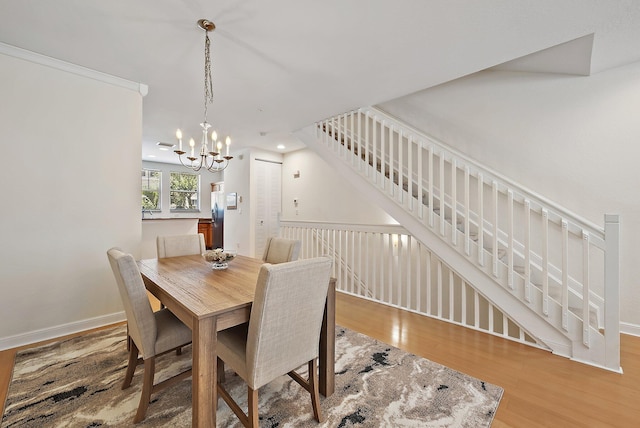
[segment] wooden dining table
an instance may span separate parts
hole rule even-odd
[[[139,260],[138,264],[146,288],[192,330],[193,373],[192,378],[192,427],[216,427],[217,392],[216,388],[217,370],[217,331],[247,322],[249,318],[259,271],[264,261],[239,255],[229,263],[229,267],[224,270],[212,270],[211,264],[198,255]],[[335,280],[331,278],[320,340],[319,371],[319,391],[327,397],[334,392],[335,340]]]

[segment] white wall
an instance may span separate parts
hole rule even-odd
[[[378,206],[368,201],[355,191],[352,186],[339,175],[325,161],[308,148],[287,154],[284,158],[282,174],[283,180],[282,202],[283,206],[282,220],[295,221],[319,221],[343,223],[368,224],[397,224],[397,222]],[[295,171],[299,171],[299,178],[294,178]],[[298,199],[298,205],[294,204],[294,199]]]
[[[586,77],[565,75],[496,71],[486,71],[383,104],[381,108],[486,165],[585,218],[602,226],[605,213],[621,214],[621,315],[624,331],[640,334],[640,289],[638,282],[640,275],[639,250],[637,238],[640,234],[640,199],[637,195],[640,184],[638,161],[640,157],[640,62]]]
[[[312,151],[306,149],[283,155],[279,153],[251,149],[247,149],[234,154],[234,159],[224,173],[225,194],[235,192],[238,196],[238,210],[225,210],[225,221],[224,225],[225,247],[231,250],[237,250],[240,254],[259,258],[262,254],[263,248],[257,248],[254,240],[257,215],[252,196],[256,192],[253,171],[257,158],[282,163],[282,220],[299,221],[326,221],[344,223],[375,224],[396,224],[394,220],[379,207],[368,202],[353,190],[351,186],[336,174],[334,170]],[[293,202],[294,197],[299,199],[297,215]],[[300,170],[300,178],[292,178],[295,170]]]
[[[120,298],[105,254],[109,247],[118,246],[137,255],[139,251],[141,227],[140,190],[142,95],[138,91],[97,80],[0,53],[0,117],[1,141],[0,180],[3,184],[0,229],[3,244],[0,248],[0,349],[80,330],[124,318]]]
[[[229,193],[237,193],[238,197],[238,209],[234,210],[227,210],[225,203],[224,224],[224,243],[225,249],[238,251],[238,254],[252,256],[250,248],[251,239],[250,228],[250,181],[250,150],[246,149],[233,154],[234,158],[230,163],[224,173],[224,185],[225,195]]]

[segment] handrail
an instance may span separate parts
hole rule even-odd
[[[439,149],[437,155],[444,161],[443,153],[448,154],[451,162],[453,155],[460,156],[463,161],[473,164],[476,170],[474,175],[484,182],[491,182],[497,192],[527,194],[531,197],[520,199],[530,205],[534,202],[540,205],[539,212],[545,215],[552,222],[556,216],[556,222],[559,226],[566,227],[567,231],[581,238],[587,230],[592,245],[605,249],[604,236],[604,229],[598,227],[561,207],[557,210],[567,215],[562,216],[554,211],[557,205],[545,206],[547,199],[504,177],[488,168],[482,167],[476,162],[453,149],[407,125],[399,123],[397,119],[378,109],[370,108],[358,110],[383,126],[392,129],[403,127],[405,131],[401,137],[410,138],[410,132],[416,133],[419,138],[412,139],[421,144],[421,148],[431,149],[421,138],[427,139]],[[369,143],[364,144],[365,155],[363,158],[361,140],[360,135],[355,135],[346,127],[334,124],[333,118],[330,123],[330,129],[324,129],[336,139],[342,139],[346,148],[352,151],[372,166],[372,162],[378,162],[381,171],[385,171],[385,161],[379,153],[377,160],[371,160],[370,153],[376,154],[376,148],[369,150]],[[464,207],[460,202],[456,202],[454,210],[453,198],[445,193],[441,194],[438,188],[432,186],[430,189],[436,199],[446,206],[451,207],[453,216],[459,211],[463,217],[470,217],[473,223],[477,225],[478,215],[471,210],[467,211],[467,215],[462,214]],[[393,183],[404,188],[409,186],[404,179],[405,173],[389,175],[389,171],[396,171],[398,166],[392,158],[393,166],[386,165],[387,178]],[[494,242],[508,247],[506,233],[499,229]],[[553,264],[549,264],[549,277],[557,281],[562,271]],[[482,223],[483,233],[492,234],[494,225],[485,218]],[[532,263],[539,266],[542,262],[541,257],[532,252]],[[515,252],[522,251],[522,244],[513,240]],[[384,119],[378,122],[378,116],[370,116],[369,111],[380,114]],[[569,276],[569,280],[575,286],[580,284]],[[410,185],[414,188],[413,177]],[[355,147],[355,141],[358,141],[358,148]],[[506,184],[495,179],[505,180]],[[576,220],[570,223],[569,217]],[[342,116],[346,118],[350,112]],[[384,123],[387,119],[392,123]],[[468,169],[466,174],[472,174]],[[602,300],[596,295],[596,300]],[[368,133],[368,126],[364,132]],[[515,187],[510,189],[509,184]]]
[[[338,115],[315,124],[316,138],[387,197],[479,267],[502,286],[523,295],[523,300],[531,309],[540,310],[531,302],[541,299],[541,316],[562,330],[573,339],[581,333],[585,347],[593,346],[593,338],[620,329],[613,322],[619,322],[619,309],[608,297],[619,295],[619,277],[611,268],[619,263],[618,242],[610,228],[619,227],[618,216],[607,216],[606,229],[591,222],[461,153],[377,108],[369,107]],[[595,257],[597,266],[591,268],[591,250],[595,248],[604,255]],[[615,339],[607,336],[607,346],[615,353]],[[616,369],[615,362],[610,358],[606,367]],[[596,326],[591,321],[590,312],[597,314]],[[604,296],[598,295],[600,282]],[[604,315],[604,331],[600,324]]]
[[[469,164],[474,166],[478,171],[482,171],[486,174],[485,178],[490,182],[492,178],[518,189],[521,194],[528,195],[530,199],[539,201],[540,205],[546,206],[561,214],[568,219],[572,219],[575,223],[580,224],[591,233],[600,235],[604,239],[604,227],[598,225],[566,209],[555,202],[516,182],[494,170],[489,167],[482,165],[472,158],[445,144],[434,137],[428,135],[401,121],[394,116],[378,108],[372,106],[359,110],[365,112],[369,111],[386,119],[395,123],[399,126],[435,145],[458,158],[464,159]]]

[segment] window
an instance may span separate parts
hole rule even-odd
[[[170,172],[170,207],[171,211],[199,211],[199,181],[200,175],[188,173]]]
[[[142,210],[161,211],[161,172],[156,170],[142,169]]]

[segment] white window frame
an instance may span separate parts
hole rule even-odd
[[[191,212],[200,212],[201,196],[201,175],[189,172],[177,171],[170,171],[169,182],[169,194],[170,212],[180,213]],[[172,201],[172,195],[174,192],[189,193],[193,193],[193,190],[185,190],[173,189],[171,183],[173,182],[172,178],[174,174],[194,176],[197,177],[197,182],[196,186],[195,193],[197,197],[196,207],[190,208],[185,208],[175,207]]]

